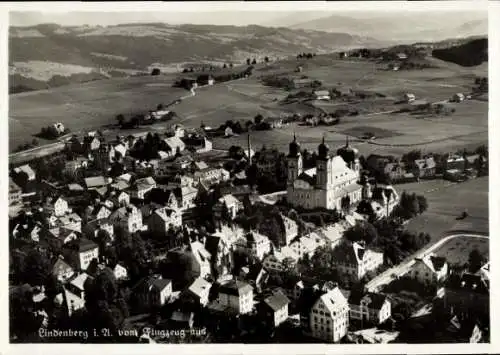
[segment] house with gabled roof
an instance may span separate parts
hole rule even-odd
[[[140,306],[149,309],[163,306],[168,302],[172,294],[172,282],[168,279],[163,279],[161,275],[155,274],[142,279],[138,284],[134,286],[132,290]]]
[[[448,273],[448,266],[446,258],[437,256],[433,253],[430,253],[421,258],[416,258],[413,267],[409,273],[409,277],[419,281],[421,283],[427,285],[435,285],[447,279]]]
[[[383,264],[384,257],[383,253],[374,250],[368,249],[356,242],[352,243],[346,241],[334,249],[335,261],[335,265],[339,273],[343,274],[353,281],[359,281],[365,276],[368,271],[374,271]]]
[[[337,286],[335,288],[323,294],[317,299],[312,308],[310,314],[310,328],[312,337],[323,340],[323,341],[337,343],[347,334],[349,323],[349,306],[348,301]]]
[[[259,315],[264,320],[265,324],[274,328],[280,325],[288,319],[288,306],[290,302],[288,298],[284,293],[279,290],[277,290],[260,302],[257,307]]]
[[[196,264],[200,271],[200,277],[206,278],[207,276],[211,275],[211,254],[207,251],[202,243],[197,241],[190,243],[189,247],[194,259],[195,264]]]
[[[136,208],[133,204],[128,206],[119,208],[110,215],[108,219],[112,223],[116,226],[121,226],[130,233],[134,233],[135,232],[143,229],[143,222],[142,215],[141,211]]]
[[[135,189],[133,192],[134,197],[138,198],[139,199],[144,199],[146,193],[157,187],[156,181],[151,177],[145,177],[147,178],[138,179],[135,183]]]
[[[63,283],[70,279],[74,274],[74,269],[65,261],[63,256],[61,255],[60,255],[54,264],[52,268],[52,273],[57,279],[58,280]]]
[[[105,206],[101,206],[96,215],[96,218],[99,220],[103,219],[107,219],[111,214],[112,213],[110,209],[109,208]]]
[[[98,245],[94,242],[85,238],[81,238],[65,244],[65,250],[67,256],[68,254],[68,259],[76,269],[81,270],[86,270],[90,264],[93,259],[98,260],[99,256],[99,249]]]
[[[166,235],[166,234],[170,228],[180,227],[182,224],[182,214],[177,210],[164,207],[156,210],[148,219],[148,230],[156,234],[162,235]]]
[[[372,324],[377,325],[381,324],[391,317],[391,304],[386,295],[375,293],[368,293],[364,294],[360,292],[351,292],[348,298],[348,301],[350,309],[349,315],[351,320],[359,321],[364,325]]]
[[[227,307],[238,314],[244,314],[249,313],[253,310],[254,304],[253,288],[248,283],[236,280],[231,280],[218,285],[217,289],[218,293],[216,303],[221,306]]]
[[[67,201],[64,198],[60,197],[55,200],[54,205],[53,204],[55,216],[60,217],[64,215],[70,211]]]
[[[202,277],[198,277],[188,288],[184,293],[182,299],[185,299],[191,301],[195,304],[202,306],[208,305],[209,301],[209,296],[212,285],[209,281],[206,280]]]
[[[448,279],[445,285],[444,299],[444,303],[449,310],[454,314],[460,317],[471,318],[471,316],[489,316],[490,312],[490,286],[489,279],[482,277],[482,275],[466,273],[460,274],[451,274]]]
[[[58,249],[64,245],[78,238],[77,234],[73,231],[62,227],[57,227],[49,230],[47,234],[47,240],[48,244]]]
[[[423,178],[427,178],[434,177],[436,173],[436,164],[434,159],[431,155],[431,157],[427,157],[422,159],[418,159],[414,161],[414,167],[413,172],[416,177]]]

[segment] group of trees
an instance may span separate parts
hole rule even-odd
[[[167,152],[170,151],[170,148],[160,136],[158,133],[152,134],[149,132],[144,140],[141,136],[130,150],[130,156],[138,160],[143,161],[148,161],[154,159],[158,157],[158,152],[163,151]],[[174,152],[177,154],[180,152]]]
[[[297,55],[297,59],[311,59],[317,55],[314,53],[307,53],[303,52],[305,53],[300,53]]]
[[[249,58],[246,59],[246,64],[249,65],[256,65],[257,63],[256,59],[254,57],[253,60]]]
[[[398,205],[394,209],[392,213],[392,217],[403,221],[410,219],[426,211],[428,207],[427,199],[424,196],[413,193],[410,194],[405,191],[404,190],[400,197],[400,201]]]
[[[482,63],[488,60],[488,38],[482,38],[480,39],[475,39],[461,45],[445,48],[432,50],[432,56],[442,60],[449,61],[467,67],[480,65]]]
[[[38,136],[42,138],[52,140],[69,133],[70,129],[69,128],[65,128],[62,132],[57,129],[54,125],[49,125],[51,126],[43,127],[38,135]]]
[[[32,143],[25,143],[21,144],[16,147],[15,152],[18,152],[34,148],[38,146],[39,146],[39,141],[35,138],[30,142]]]

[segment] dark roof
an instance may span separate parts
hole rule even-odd
[[[443,268],[446,263],[446,258],[437,256],[431,256],[430,259],[433,264],[434,268],[435,271],[439,271]]]
[[[233,295],[240,296],[238,295],[243,295],[253,290],[252,286],[244,282],[236,280],[232,280],[219,286],[219,293],[223,293]]]
[[[96,248],[98,248],[98,245],[94,242],[90,240],[85,238],[81,238],[78,243],[80,253],[81,252],[82,252],[90,250]]]
[[[275,293],[264,300],[263,303],[264,304],[271,308],[273,311],[277,311],[288,305],[290,301],[289,300],[286,295],[285,295],[280,291],[276,291]]]
[[[447,287],[451,289],[460,290],[477,293],[489,294],[489,284],[487,280],[485,280],[479,275],[472,274],[468,273],[465,273],[460,276],[456,275],[452,275],[449,280]]]
[[[210,235],[206,237],[205,242],[205,249],[212,255],[217,255],[218,248],[219,244],[221,238],[217,236]]]
[[[171,282],[171,280],[167,279],[157,279],[152,282],[152,286],[156,288],[161,291],[168,286]]]

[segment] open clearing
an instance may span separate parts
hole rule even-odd
[[[456,238],[451,240],[443,245],[437,250],[435,252],[437,255],[445,257],[450,264],[457,264],[462,265],[468,262],[468,256],[472,250],[476,249],[489,260],[489,240],[483,239],[463,237],[464,238]]]
[[[396,189],[400,194],[404,191],[413,192],[424,195],[428,201],[429,207],[427,211],[413,219],[408,223],[407,227],[410,231],[430,233],[433,241],[439,240],[445,232],[460,231],[475,232],[489,234],[488,191],[488,177],[481,177],[460,183],[453,183],[442,180],[432,180],[400,185],[396,185]],[[469,216],[463,220],[455,219],[466,209]]]

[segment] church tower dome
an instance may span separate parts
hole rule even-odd
[[[322,142],[318,147],[318,158],[322,160],[327,160],[329,157],[329,151],[330,151],[329,147],[325,142],[325,137],[323,136]]]
[[[346,146],[342,147],[337,150],[337,155],[341,156],[348,165],[350,165],[355,162],[355,160],[359,158],[359,153],[358,149],[355,148],[350,146],[349,142],[349,138],[350,137],[346,136]]]
[[[295,133],[294,134],[293,140],[289,145],[289,157],[295,157],[300,154],[300,145],[297,141]]]

